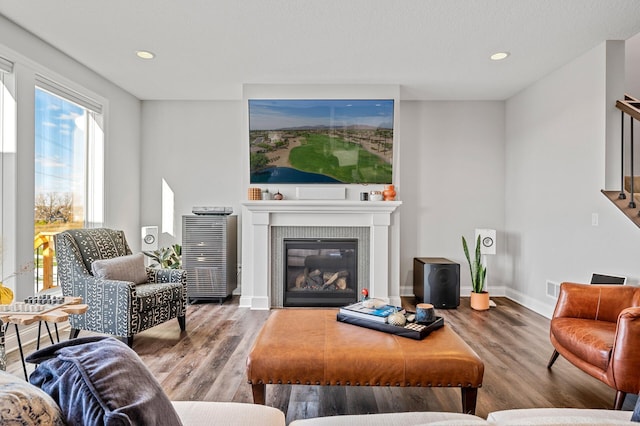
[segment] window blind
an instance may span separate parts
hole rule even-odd
[[[99,114],[102,114],[102,104],[95,100],[76,91],[61,85],[47,78],[37,74],[36,79],[36,84],[39,88],[61,97],[82,107]]]
[[[10,61],[4,58],[0,57],[0,72],[12,73],[13,69],[13,62]]]

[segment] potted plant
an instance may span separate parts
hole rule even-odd
[[[489,293],[484,290],[486,278],[486,267],[482,264],[481,257],[481,236],[478,235],[475,248],[475,256],[473,262],[470,257],[467,243],[463,235],[462,242],[465,255],[469,264],[472,284],[472,289],[470,301],[471,308],[478,310],[489,310]]]
[[[157,250],[151,251],[143,251],[144,254],[154,260],[156,263],[149,265],[153,268],[174,269],[181,269],[182,265],[181,260],[181,245],[175,244],[169,247],[163,247]]]

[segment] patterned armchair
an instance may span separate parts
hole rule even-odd
[[[111,259],[132,254],[123,231],[101,228],[95,229],[78,229],[61,232],[54,237],[59,280],[64,296],[80,296],[89,309],[85,315],[74,315],[70,316],[71,338],[77,337],[80,330],[85,330],[114,335],[132,345],[134,335],[154,326],[174,318],[178,319],[181,330],[185,331],[186,295],[186,271],[177,269],[164,269],[146,268],[147,282],[138,284],[128,281],[98,278],[91,272],[93,261]]]

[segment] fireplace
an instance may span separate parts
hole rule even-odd
[[[287,200],[269,201],[243,201],[242,224],[242,270],[240,306],[252,309],[283,308],[284,280],[283,239],[322,239],[329,238],[358,240],[357,294],[366,287],[372,297],[380,298],[394,305],[400,305],[399,228],[397,208],[403,203],[399,201],[383,201],[379,202],[347,200]]]
[[[357,298],[357,282],[358,239],[330,239],[283,239],[284,266],[283,303],[285,307],[330,307],[343,306],[355,302]]]

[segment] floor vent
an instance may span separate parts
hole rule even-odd
[[[546,282],[546,292],[547,296],[557,299],[560,289],[560,285],[559,283],[548,280]]]

